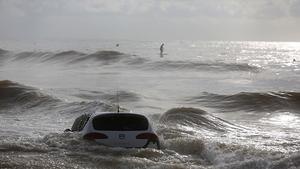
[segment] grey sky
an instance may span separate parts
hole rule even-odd
[[[180,39],[207,40],[253,40],[300,41],[300,0],[0,0],[0,39],[41,39],[45,38],[52,39],[95,39],[99,38],[110,39],[127,39],[150,40]]]

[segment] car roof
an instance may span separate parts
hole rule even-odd
[[[96,112],[92,114],[91,114],[90,118],[93,118],[97,116],[104,115],[117,115],[115,116],[120,115],[122,116],[123,115],[130,115],[143,117],[147,119],[148,121],[148,119],[145,115],[136,113],[128,113],[130,112],[119,113],[105,112]]]

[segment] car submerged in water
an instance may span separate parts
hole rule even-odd
[[[92,114],[85,114],[80,116],[76,118],[72,126],[71,130],[67,129],[66,131],[79,132],[82,134],[84,139],[97,141],[96,142],[106,146],[116,147],[135,148],[155,148],[160,149],[160,145],[158,136],[153,130],[151,125],[146,117],[140,114],[128,113],[102,113],[97,112]]]

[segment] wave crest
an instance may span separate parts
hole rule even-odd
[[[115,51],[99,51],[92,54],[86,55],[77,59],[73,60],[72,63],[76,63],[85,61],[92,60],[100,61],[104,64],[109,64],[120,61],[124,55],[125,54]]]
[[[8,51],[0,48],[0,56],[3,54],[7,53]]]
[[[197,103],[202,103],[208,107],[212,107],[221,109],[225,111],[236,111],[240,110],[253,111],[273,111],[285,109],[289,109],[300,110],[300,93],[296,92],[278,92],[256,93],[242,92],[237,94],[231,95],[222,95],[207,93],[203,93],[203,96],[194,97],[188,100]]]
[[[36,89],[34,88],[22,85],[8,80],[3,80],[5,81],[0,81],[0,94],[1,92],[0,99],[0,103],[1,107],[14,106],[19,105],[29,107],[41,106],[41,105],[53,103],[58,101],[58,99],[55,99],[50,96],[43,94]]]
[[[191,69],[205,71],[242,71],[255,72],[255,73],[260,71],[260,68],[244,63],[234,63],[214,62],[209,63],[204,62],[204,63],[199,62],[181,61],[162,61],[158,62],[155,62],[151,64],[150,65],[151,69],[160,70],[174,70]]]
[[[65,51],[50,55],[49,57],[44,60],[44,62],[50,61],[55,62],[69,62],[84,56],[87,54],[83,53],[77,51],[71,50],[68,51]]]
[[[216,117],[210,114],[203,110],[195,108],[190,108],[182,107],[180,108],[174,108],[169,110],[162,115],[160,119],[160,123],[167,124],[180,124],[186,126],[188,126],[205,127],[206,129],[220,131],[225,131],[230,128],[234,126],[234,125],[222,119]]]

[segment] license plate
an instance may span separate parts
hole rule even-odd
[[[125,139],[125,134],[119,134],[119,139]]]

